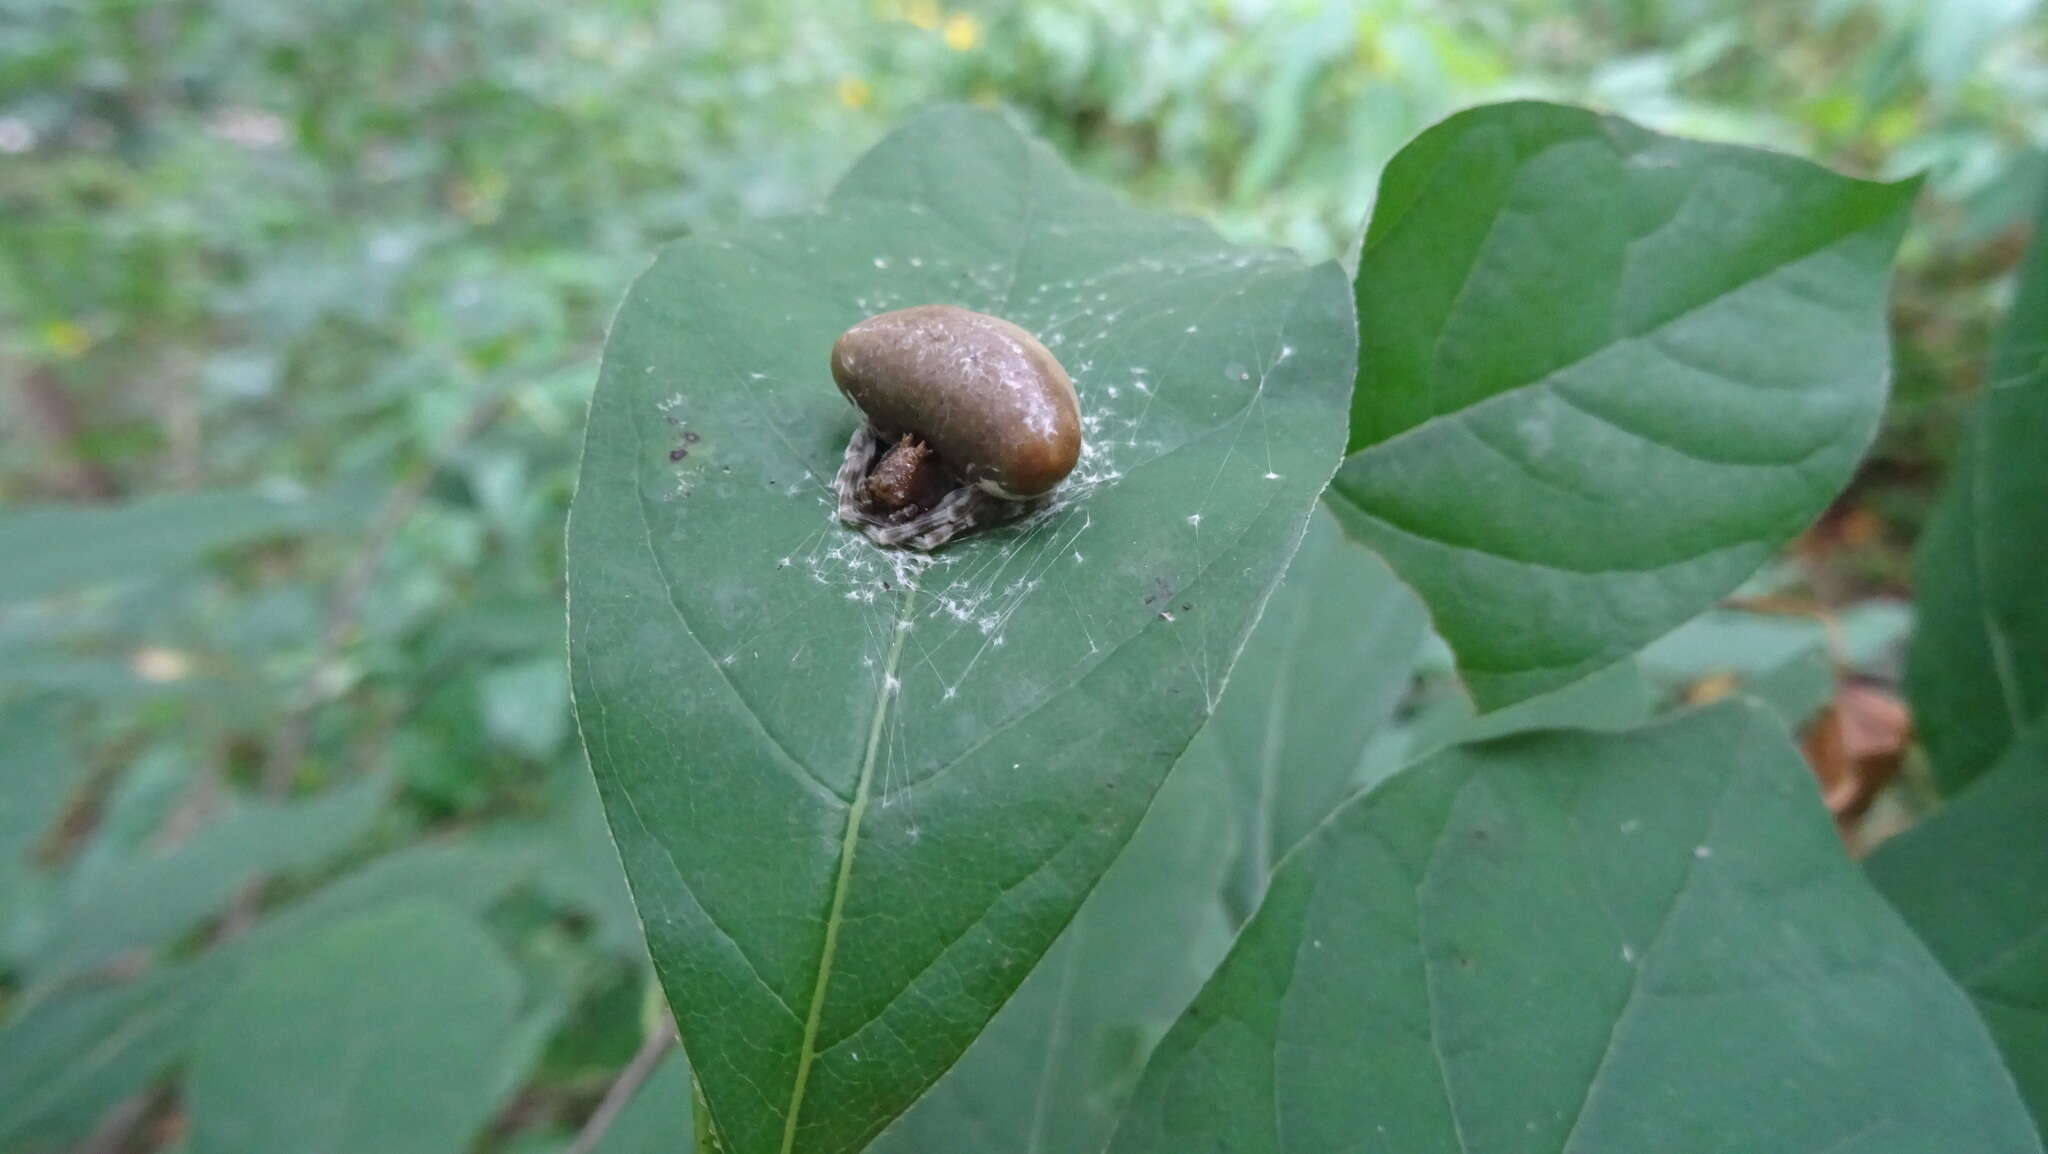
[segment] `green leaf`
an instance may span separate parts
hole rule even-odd
[[[1420,603],[1378,558],[1345,539],[1327,510],[1318,512],[1288,575],[1270,602],[1233,675],[1232,689],[1187,756],[1212,758],[1236,785],[1244,829],[1232,890],[1235,923],[1251,914],[1277,861],[1360,785],[1361,763],[1370,740],[1389,719],[1407,689],[1428,622]]]
[[[186,1103],[195,1147],[211,1154],[263,1154],[283,1150],[330,1154],[375,1150],[387,1154],[441,1154],[463,1148],[492,1113],[501,1051],[511,1034],[519,979],[492,939],[469,917],[440,903],[418,900],[348,920],[269,955],[236,982],[202,1026],[187,1084]]]
[[[407,900],[431,899],[437,906],[471,910],[488,905],[530,867],[531,854],[512,854],[461,842],[417,846],[379,859],[261,922],[241,938],[186,964],[158,969],[127,984],[64,991],[34,1003],[0,1029],[0,1149],[67,1147],[85,1137],[108,1108],[156,1079],[190,1050],[193,1033],[206,1011],[249,963],[336,923]]]
[[[1703,613],[1646,647],[1638,661],[1655,683],[1674,696],[1707,679],[1730,677],[1741,691],[1771,706],[1795,730],[1810,720],[1834,698],[1837,671],[1831,654],[1830,625],[1816,617],[1755,613],[1732,609],[1716,609]],[[1838,626],[1845,634],[1847,621]]]
[[[490,845],[470,838],[423,842],[376,859],[263,920],[229,948],[234,952],[261,952],[276,943],[409,899],[425,899],[474,913],[485,910],[533,873],[538,847]]]
[[[261,537],[303,528],[324,514],[319,504],[307,498],[282,498],[244,492],[218,492],[157,496],[124,505],[20,508],[0,514],[0,555],[9,561],[0,571],[0,604],[163,573],[198,560],[214,551]]]
[[[1833,702],[1838,687],[1837,672],[1825,647],[1803,649],[1785,662],[1744,679],[1743,692],[1770,708],[1795,732],[1801,731]]]
[[[528,757],[542,760],[558,750],[568,730],[567,675],[559,651],[544,657],[497,669],[482,678],[478,686],[479,702],[485,729],[491,740]]]
[[[2041,1128],[2048,1129],[2048,855],[2042,852],[2043,830],[2048,828],[2048,735],[2014,748],[2004,760],[1932,817],[1881,845],[1864,866],[1872,882],[1895,906],[1975,1002]]]
[[[873,1154],[912,1154],[958,1147],[1094,1154],[1101,1149],[1152,1048],[1222,958],[1236,927],[1225,901],[1234,856],[1243,852],[1226,765],[1191,752],[1170,775],[1130,842],[1059,939],[957,1063],[868,1149]]]
[[[1111,1149],[1117,1154],[1290,1151],[1707,1152],[1925,1151],[1939,1149],[2040,1150],[2014,1088],[1966,998],[1846,859],[1805,767],[1777,721],[1759,705],[1725,705],[1622,734],[1551,731],[1441,753],[1342,808],[1282,866],[1261,909],[1209,984],[1156,1052]]]
[[[1420,135],[1386,171],[1355,281],[1362,347],[1348,458],[1333,483],[1332,500],[1348,527],[1420,592],[1482,710],[1554,689],[1616,662],[1725,595],[1811,520],[1842,485],[1874,433],[1890,375],[1884,309],[1888,267],[1917,185],[1853,181],[1783,155],[1662,137],[1620,120],[1560,106],[1526,103],[1472,109]]]
[[[1476,714],[1471,702],[1453,686],[1433,685],[1414,712],[1378,735],[1367,753],[1360,783],[1377,783],[1410,764],[1444,748],[1543,728],[1627,729],[1650,719],[1658,703],[1656,691],[1633,661],[1625,661],[1562,688],[1483,715]]]
[[[1813,649],[1827,650],[1828,626],[1817,617],[1752,612],[1718,607],[1701,614],[1644,648],[1638,662],[1652,681],[1667,691],[1678,691],[1702,679],[1728,675],[1747,681],[1800,661],[1805,653]]]
[[[183,1054],[203,1010],[219,996],[229,972],[221,966],[205,963],[161,969],[124,985],[85,988],[36,1003],[0,1030],[0,1151],[66,1150],[85,1138],[108,1110],[157,1079]]]
[[[310,866],[330,857],[356,839],[376,815],[388,790],[389,775],[370,775],[312,799],[282,803],[249,802],[203,828],[168,854],[139,853],[63,897],[54,932],[27,961],[25,969],[36,982],[49,981],[105,964],[130,950],[156,945],[190,928],[231,901],[245,885],[260,875]]]
[[[101,879],[119,874],[124,864],[149,849],[152,838],[165,827],[181,800],[191,796],[197,767],[189,744],[175,739],[147,747],[117,776],[103,795],[95,798],[95,822],[83,846],[65,860],[67,888],[97,885]]]
[[[733,1151],[852,1151],[950,1066],[1053,940],[1130,834],[1161,781],[1215,703],[1237,652],[1341,450],[1341,414],[1358,342],[1341,272],[1278,252],[1231,248],[1194,222],[1132,210],[990,114],[947,108],[913,120],[866,156],[818,213],[671,246],[635,286],[615,321],[593,406],[569,538],[572,680],[579,723],[657,964],[719,1132]],[[832,339],[866,313],[942,300],[1006,316],[1039,334],[1077,379],[1089,447],[1054,509],[923,557],[877,549],[835,521],[826,488],[856,420],[824,372]]]
[[[1173,770],[1129,843],[1045,958],[953,1068],[869,1148],[870,1154],[907,1154],[960,1147],[1059,1154],[1099,1153],[1153,1046],[1199,989],[1262,892],[1273,861],[1346,795],[1365,740],[1393,712],[1424,629],[1420,604],[1369,552],[1344,540],[1325,512],[1312,519],[1306,538],[1247,644],[1214,717]]]
[[[33,698],[0,703],[0,784],[0,865],[0,959],[15,960],[39,934],[49,898],[50,882],[32,856],[60,815],[78,778],[80,767],[64,739],[65,713],[53,699]]]
[[[36,698],[0,703],[0,780],[7,784],[0,792],[0,877],[22,864],[60,813],[77,773],[63,738],[64,713],[53,699]]]
[[[536,828],[500,822],[496,828],[512,846],[529,846],[542,850],[536,869],[535,884],[548,896],[580,911],[591,921],[593,944],[637,965],[645,964],[646,946],[638,916],[609,833],[595,785],[580,763],[572,776],[552,783],[549,817]]]
[[[1908,661],[1907,694],[1941,788],[1952,793],[2001,759],[2023,734],[2048,720],[2048,597],[2043,597],[2042,575],[2048,569],[2048,459],[2042,443],[2048,436],[2048,239],[2048,195],[2042,197],[2036,238],[2023,266],[2019,292],[1995,350],[1990,379],[1969,420],[1954,474],[1917,549],[1915,582],[1920,620]]]

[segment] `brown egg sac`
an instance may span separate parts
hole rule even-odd
[[[951,305],[925,305],[879,314],[857,323],[838,338],[831,352],[831,372],[841,391],[861,410],[876,433],[889,444],[911,435],[928,444],[946,468],[993,497],[1015,502],[1048,494],[1073,470],[1081,450],[1081,434],[1077,398],[1069,376],[1053,355],[1032,335],[1009,321]]]

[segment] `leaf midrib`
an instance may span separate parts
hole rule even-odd
[[[897,671],[912,615],[918,580],[915,574],[905,581],[902,607],[893,630],[894,634],[880,677],[869,733],[852,804],[848,809],[813,993],[805,1020],[781,1147],[782,1154],[793,1152],[801,1107],[811,1067],[816,1057],[816,1047],[856,852],[882,735],[898,683]]]
[[[869,733],[852,803],[848,810],[812,998],[806,1016],[781,1145],[781,1154],[792,1154],[809,1074],[817,1055],[817,1044],[846,900],[882,733],[898,684],[897,671],[913,612],[919,577],[914,573],[905,581],[902,607],[893,628],[894,635],[880,677]],[[1010,260],[1010,276],[1003,293],[1002,313],[1007,315],[1031,232],[1029,225],[1037,209],[1038,187],[1028,148],[1025,156],[1026,186],[1019,245]]]

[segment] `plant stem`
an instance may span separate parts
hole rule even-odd
[[[661,1024],[649,1032],[636,1053],[607,1090],[600,1102],[564,1154],[590,1154],[652,1073],[676,1039],[673,1019],[664,1015]]]

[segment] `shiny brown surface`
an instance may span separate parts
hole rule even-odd
[[[949,305],[925,305],[879,314],[854,325],[834,343],[830,366],[839,388],[890,441],[912,433],[929,442],[947,466],[992,495],[1014,499],[1037,496],[1052,490],[1073,469],[1082,448],[1078,404],[1070,378],[1052,354],[1032,335],[1006,320]]]

